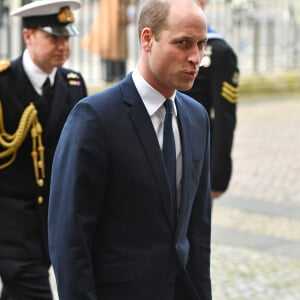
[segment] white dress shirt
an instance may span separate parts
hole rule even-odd
[[[151,119],[159,144],[159,145],[162,150],[163,138],[163,129],[165,114],[164,101],[165,103],[166,98],[156,90],[152,86],[146,82],[136,67],[132,74],[133,81],[142,100]],[[172,125],[174,134],[176,151],[176,174],[177,194],[178,204],[180,200],[181,190],[182,168],[182,156],[180,136],[177,120],[177,109],[175,103],[176,90],[175,93],[168,99],[171,99],[173,104]]]
[[[51,85],[52,86],[53,86],[55,78],[55,76],[57,68],[54,68],[52,72],[48,74],[44,72],[35,64],[34,63],[30,57],[28,50],[26,48],[23,54],[23,57],[22,61],[25,72],[31,83],[34,88],[39,95],[42,95],[42,87],[47,77],[49,77]]]

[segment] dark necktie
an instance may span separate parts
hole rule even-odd
[[[38,112],[39,118],[43,125],[47,121],[51,103],[53,95],[53,89],[51,86],[50,80],[48,76],[47,78],[43,84],[42,87],[42,96],[38,104],[37,109],[38,107]]]
[[[44,99],[48,102],[50,102],[53,96],[53,89],[52,89],[49,77],[48,76],[44,83],[42,87],[42,95]]]
[[[164,106],[166,111],[164,122],[163,137],[163,145],[162,150],[165,164],[167,172],[169,183],[171,191],[172,201],[172,209],[174,213],[174,216],[177,216],[177,198],[176,175],[176,152],[174,135],[172,125],[172,100],[168,99],[164,102]]]

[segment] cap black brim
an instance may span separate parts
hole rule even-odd
[[[67,37],[78,36],[80,33],[73,24],[69,24],[65,26],[58,26],[54,25],[50,26],[41,27],[42,30],[50,34],[58,36],[63,36]]]

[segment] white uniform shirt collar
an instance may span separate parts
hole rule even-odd
[[[166,98],[156,90],[144,79],[140,73],[137,68],[135,68],[132,74],[133,81],[142,100],[150,117],[151,117],[155,114],[156,114],[159,109],[163,104],[165,102]],[[170,99],[172,100],[173,108],[174,113],[175,111],[175,116],[177,116],[177,111],[175,103],[176,90]]]
[[[53,85],[57,68],[54,68],[52,72],[48,74],[44,72],[34,63],[30,57],[28,49],[25,49],[22,60],[23,65],[25,72],[29,79],[32,85],[38,94],[41,95],[42,93],[42,86],[45,81],[47,77],[49,77],[51,85]]]

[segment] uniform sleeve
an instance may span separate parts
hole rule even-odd
[[[236,111],[238,96],[237,92],[238,88],[238,82],[239,74],[238,63],[236,55],[230,46],[223,40],[217,40],[213,46],[212,63],[210,73],[210,90],[212,105],[211,132],[212,132],[211,155],[211,170],[212,190],[217,191],[225,191],[228,187],[232,171],[232,163],[231,154],[236,123]]]

